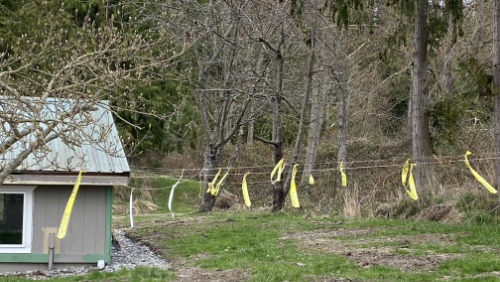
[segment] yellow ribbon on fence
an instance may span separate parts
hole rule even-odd
[[[291,183],[289,194],[291,201],[292,205],[294,208],[298,208],[300,207],[300,203],[299,202],[296,188],[295,177],[297,172],[297,168],[298,164],[293,165],[293,169]]]
[[[416,164],[410,164],[410,159],[408,159],[405,163],[403,167],[402,174],[402,182],[405,189],[408,194],[413,200],[417,200],[418,199],[418,195],[417,193],[413,175],[412,170],[415,165],[416,167]],[[409,189],[406,188],[406,184],[408,178],[408,183]],[[409,179],[408,176],[408,172],[409,174]]]
[[[272,184],[273,184],[276,182],[282,181],[281,180],[281,175],[283,170],[283,166],[284,158],[282,158],[277,164],[274,168],[270,176]],[[276,180],[273,180],[274,176],[276,173],[277,172],[278,174]]]
[[[312,185],[316,184],[315,183],[314,177],[313,177],[311,173],[309,179],[309,184]]]
[[[497,190],[491,185],[482,177],[471,167],[467,157],[467,156],[472,154],[471,153],[470,151],[467,151],[465,155],[464,154],[465,162],[466,166],[468,167],[475,178],[491,193],[496,194],[497,192]]]
[[[66,205],[60,224],[57,237],[60,239],[62,239],[65,237],[71,214],[75,199],[80,185],[82,174],[85,171],[80,171],[78,176],[71,194]]]
[[[249,197],[247,185],[246,180],[246,178],[249,173],[249,172],[244,175],[242,183],[242,191],[244,199],[245,204],[248,208],[249,207],[251,206],[251,202]]]
[[[416,167],[416,164],[411,164],[410,167],[409,178],[408,182],[409,186],[409,191],[407,190],[408,193],[410,197],[414,200],[418,200],[418,197],[415,184],[413,175],[412,170],[415,165]]]
[[[227,176],[230,170],[229,168],[227,171],[221,179],[217,184],[214,190],[214,193],[211,194],[214,196],[216,196],[219,192],[221,186],[224,180]]]
[[[344,169],[343,162],[341,162],[339,168],[341,174],[342,182],[342,186],[347,187],[347,178],[345,172],[344,174]]]
[[[220,174],[221,170],[221,168],[219,168],[219,170],[215,176],[214,177],[212,181],[207,185],[209,186],[206,192],[209,193],[209,192],[213,195],[215,195],[215,192],[214,185],[216,181]]]
[[[409,165],[410,159],[407,159],[407,160],[404,165],[403,167],[402,174],[402,182],[405,187],[406,185],[406,183],[408,176]]]

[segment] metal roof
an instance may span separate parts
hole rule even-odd
[[[44,149],[43,156],[30,154],[16,170],[18,172],[76,172],[83,170],[89,173],[109,173],[116,174],[129,173],[130,169],[114,122],[112,114],[108,106],[109,101],[101,101],[95,108],[95,110],[88,112],[86,125],[82,128],[70,132],[67,134],[79,134],[79,136],[87,136],[81,144],[77,145],[71,145],[59,138],[50,141]],[[55,98],[49,98],[44,103],[43,109],[44,114],[57,117],[57,113],[64,111],[64,105],[72,102],[69,100],[62,101]],[[0,162],[7,162],[13,159],[24,150],[26,149],[26,140],[23,142],[18,142],[3,156],[0,155]],[[106,135],[99,135],[98,130],[107,130]],[[78,118],[84,118],[76,116],[72,123],[78,124]],[[93,122],[87,122],[90,118]]]

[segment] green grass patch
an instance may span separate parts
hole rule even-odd
[[[179,180],[176,178],[157,177],[153,178],[130,178],[129,187],[135,187],[134,194],[134,200],[139,198],[139,207],[144,213],[161,214],[169,213],[168,202],[172,186]],[[200,202],[200,182],[188,179],[183,179],[175,189],[172,204],[172,208],[173,212],[182,214],[195,212]],[[123,206],[128,213],[130,192],[130,188],[119,187],[115,189],[114,198],[115,204]],[[154,203],[158,208],[152,210],[148,210],[146,202]]]
[[[95,281],[110,282],[115,281],[117,282],[128,281],[132,282],[137,281],[151,282],[172,281],[175,276],[174,272],[164,269],[144,266],[140,266],[133,269],[123,269],[113,272],[108,272],[96,270],[83,275],[73,275],[62,277],[47,279],[42,281],[74,281],[91,282]],[[5,282],[22,282],[33,281],[33,279],[17,276],[2,277],[0,281]]]
[[[481,260],[477,260],[483,253],[469,249],[468,244],[494,244],[497,240],[484,235],[494,231],[492,226],[482,226],[446,224],[431,222],[417,222],[402,220],[374,220],[342,221],[335,225],[317,224],[299,214],[240,212],[215,212],[202,216],[201,222],[177,226],[173,229],[167,226],[141,227],[143,235],[159,232],[165,233],[164,239],[157,239],[168,251],[169,256],[186,258],[188,263],[211,269],[245,269],[252,275],[247,281],[309,281],[311,276],[329,276],[353,278],[363,280],[404,281],[432,281],[448,275],[463,277],[497,269],[485,263],[490,259],[495,265],[499,257],[491,252]],[[464,258],[449,260],[433,272],[421,270],[410,272],[400,270],[396,268],[382,265],[373,265],[367,268],[363,267],[341,255],[323,253],[314,249],[305,249],[298,247],[295,240],[284,240],[278,239],[288,232],[297,232],[321,229],[350,228],[373,228],[371,233],[353,236],[338,236],[334,239],[354,240],[358,238],[374,238],[382,236],[415,235],[429,233],[458,233],[452,245],[422,244],[409,244],[408,248],[397,248],[398,242],[377,242],[372,245],[385,246],[395,245],[395,254],[406,255],[425,255],[431,253],[464,253]],[[330,221],[333,219],[318,219],[317,221]],[[473,264],[468,268],[464,268],[464,264]],[[178,237],[168,235],[177,232]],[[200,253],[206,254],[200,257]],[[497,227],[496,232],[500,231]]]
[[[179,213],[189,213],[195,211],[199,204],[200,182],[187,179],[183,179],[175,189],[172,205],[172,211]],[[153,212],[156,213],[168,213],[168,202],[172,187],[178,180],[178,179],[162,177],[147,179],[150,183],[148,185],[153,188],[161,188],[153,192],[153,201],[159,208]],[[130,186],[134,187],[133,185],[140,187],[146,179],[133,179],[132,177]]]
[[[136,228],[127,231],[135,236],[144,236],[163,246],[166,255],[172,260],[185,259],[188,265],[192,265],[213,270],[224,269],[243,269],[251,275],[246,281],[309,281],[323,277],[343,277],[361,281],[435,281],[445,277],[454,281],[500,281],[498,277],[482,277],[478,280],[476,275],[492,271],[500,271],[500,258],[495,249],[500,247],[500,237],[494,235],[500,233],[500,227],[493,225],[445,224],[434,222],[391,219],[372,219],[346,220],[335,218],[312,219],[295,212],[286,213],[256,212],[251,211],[239,212],[226,212],[219,211],[188,218],[181,218],[177,222],[167,217],[160,219],[150,217]],[[406,271],[385,265],[371,265],[367,267],[341,254],[327,253],[320,249],[299,247],[299,241],[308,238],[282,240],[283,235],[292,235],[298,232],[311,231],[319,230],[323,231],[339,229],[355,231],[360,229],[369,230],[366,234],[329,237],[343,241],[357,249],[364,247],[368,249],[383,247],[389,247],[395,255],[403,258],[409,256],[454,253],[461,253],[460,257],[444,261],[432,271],[421,269]],[[421,234],[426,234],[426,238],[432,238],[432,234],[453,234],[453,236],[445,236],[446,243],[441,244],[433,241],[417,242],[394,240],[394,236],[412,235],[417,238]],[[363,244],[356,245],[356,239],[363,239]]]

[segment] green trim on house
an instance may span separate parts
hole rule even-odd
[[[6,262],[4,263],[13,262],[17,262],[36,263],[48,263],[48,254],[42,254],[22,253],[0,253],[0,262]],[[56,254],[55,253],[54,258],[59,258],[60,254]]]
[[[112,235],[111,237],[112,225],[111,223],[112,219],[112,205],[113,201],[112,197],[113,195],[112,190],[112,186],[108,186],[106,189],[106,208],[105,229],[105,254],[109,256],[111,253],[111,245]]]
[[[0,263],[48,263],[48,254],[42,254],[20,253],[0,253]],[[98,260],[103,260],[108,263],[111,257],[109,254],[92,254],[72,255],[68,255],[54,254],[55,262],[56,263],[97,263]]]
[[[84,254],[83,256],[82,254],[82,259],[87,262],[92,263],[97,263],[99,259],[100,260],[104,260],[107,263],[111,262],[110,261],[110,255],[108,254]]]

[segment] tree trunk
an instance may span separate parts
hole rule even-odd
[[[495,132],[494,136],[496,163],[496,186],[498,190],[500,186],[500,118],[500,52],[500,0],[494,0],[493,18],[494,22],[493,26],[494,30],[493,35],[493,78],[494,80],[493,93],[495,93],[494,100],[495,122]],[[500,203],[500,193],[498,193],[499,199],[499,205]]]
[[[278,49],[277,58],[277,92],[273,100],[273,125],[272,140],[276,142],[272,148],[273,160],[273,164],[276,165],[283,157],[283,146],[282,148],[283,136],[281,114],[281,104],[283,88],[283,76],[284,58],[281,53],[281,43]],[[279,211],[283,209],[285,196],[283,186],[283,177],[282,180],[276,182],[273,186],[273,212]]]
[[[218,148],[214,148],[213,144],[207,144],[205,149],[204,156],[203,179],[203,195],[202,202],[199,209],[199,213],[207,212],[211,211],[214,205],[217,196],[212,195],[208,190],[209,184],[213,179],[215,175],[218,171]]]
[[[251,118],[251,119],[248,123],[247,139],[247,143],[249,146],[253,146],[254,125],[253,114],[254,116],[255,106],[255,101],[253,100],[250,102],[249,115]]]
[[[337,133],[338,143],[338,147],[337,160],[339,166],[341,162],[346,161],[347,147],[346,149],[347,139],[347,115],[346,111],[347,95],[347,84],[345,72],[346,72],[345,61],[345,48],[343,38],[341,33],[339,31],[338,39],[336,43],[336,52],[337,56],[336,63],[337,70],[335,74],[337,83],[337,97],[338,97],[337,114],[338,131]]]
[[[310,122],[308,134],[308,140],[305,159],[304,168],[302,176],[301,183],[304,184],[308,183],[309,176],[314,167],[317,154],[317,151],[319,147],[319,142],[323,120],[324,111],[325,107],[325,98],[327,91],[324,89],[320,89],[320,85],[319,82],[315,82],[313,87],[312,96],[312,101],[310,118]]]
[[[416,7],[415,22],[414,43],[415,49],[413,63],[414,63],[413,76],[413,90],[411,99],[412,111],[411,117],[412,119],[412,156],[417,165],[413,171],[416,186],[422,191],[426,197],[431,187],[430,182],[430,165],[424,164],[429,161],[430,153],[430,137],[428,125],[428,102],[427,79],[427,21],[426,16],[427,0],[415,0]]]
[[[289,172],[285,182],[284,193],[288,194],[290,188],[291,178],[293,167],[297,161],[300,154],[301,145],[302,137],[304,130],[305,118],[309,101],[309,97],[311,96],[313,81],[315,61],[315,30],[313,26],[311,29],[311,41],[310,58],[307,77],[306,88],[305,94],[303,99],[300,119],[299,126],[296,138],[296,141],[290,162]]]

